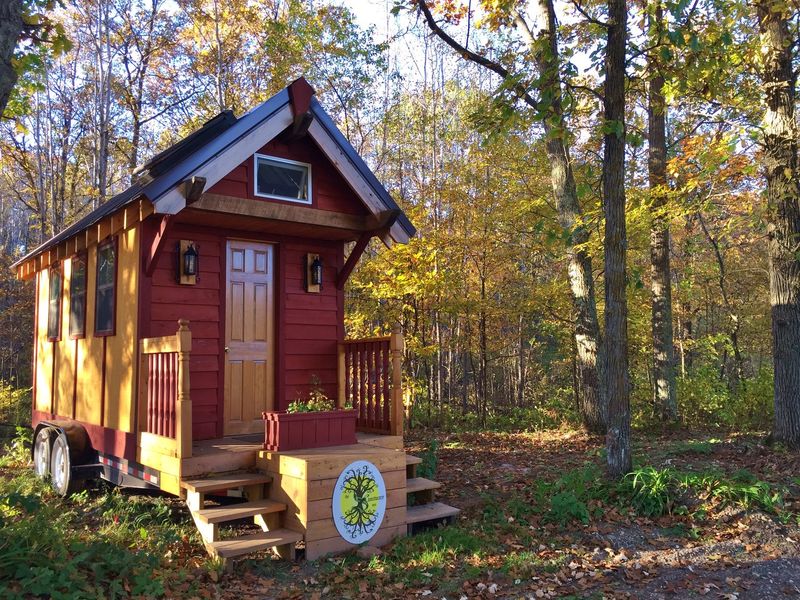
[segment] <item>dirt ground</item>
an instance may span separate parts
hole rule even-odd
[[[445,484],[438,498],[463,510],[454,526],[461,533],[433,532],[384,548],[381,556],[368,560],[346,557],[263,572],[263,563],[245,562],[219,582],[220,598],[429,598],[437,600],[559,598],[722,598],[727,599],[800,598],[800,529],[798,525],[800,456],[763,447],[758,436],[728,436],[718,433],[673,434],[666,436],[639,436],[635,450],[638,463],[690,472],[709,470],[721,473],[748,472],[780,494],[777,511],[769,512],[711,498],[681,498],[689,507],[655,518],[644,518],[612,499],[590,502],[592,516],[586,523],[576,520],[566,525],[550,522],[539,513],[525,513],[532,482],[554,479],[592,463],[602,465],[602,441],[574,432],[554,432],[538,434],[505,434],[419,435],[410,442],[409,450],[421,454],[435,436],[439,446],[436,479]],[[460,536],[476,536],[476,543],[460,548]],[[521,510],[525,518],[514,518]]]

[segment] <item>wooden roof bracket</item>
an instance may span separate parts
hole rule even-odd
[[[186,200],[186,206],[190,205],[200,199],[204,191],[207,181],[205,177],[195,176],[183,181],[184,189],[184,196]]]
[[[383,236],[394,224],[402,212],[398,209],[383,212],[378,215],[380,226],[365,232],[361,234],[341,270],[337,276],[336,285],[337,290],[343,290],[344,287],[355,266],[361,257],[372,237],[379,236]]]
[[[158,259],[163,250],[169,232],[174,222],[174,215],[163,215],[158,230],[155,235],[148,254],[145,269],[146,276],[151,277]]]

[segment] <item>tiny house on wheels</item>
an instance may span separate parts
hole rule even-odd
[[[223,559],[269,548],[291,557],[298,543],[309,559],[366,543],[381,545],[419,525],[449,520],[458,510],[433,500],[438,483],[414,475],[419,460],[403,451],[402,335],[398,328],[384,338],[344,339],[344,291],[347,279],[370,239],[378,236],[386,245],[406,243],[415,233],[414,227],[325,112],[308,83],[302,78],[240,118],[225,111],[136,170],[133,185],[14,264],[18,277],[36,281],[33,395],[33,468],[62,494],[69,494],[90,478],[102,478],[122,485],[156,489],[184,498],[209,552]],[[253,531],[222,539],[219,525],[250,519]],[[327,411],[286,412],[291,403],[304,408],[331,399]]]

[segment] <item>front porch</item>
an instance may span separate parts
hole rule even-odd
[[[254,465],[253,453],[264,449],[264,433],[230,434],[216,439],[192,440],[192,389],[189,367],[192,349],[192,337],[189,320],[181,319],[175,335],[143,339],[139,342],[137,424],[137,462],[161,472],[161,488],[170,493],[181,494],[180,481],[184,478],[250,468]],[[402,377],[403,336],[398,326],[389,336],[344,340],[337,348],[337,372],[338,392],[335,399],[336,409],[352,407],[356,415],[356,431],[363,435],[358,440],[371,439],[370,445],[402,449],[404,413]],[[395,441],[378,443],[374,441],[385,437]]]
[[[182,320],[175,336],[146,339],[140,342],[138,461],[143,465],[160,470],[160,488],[185,498],[196,525],[210,554],[225,559],[270,548],[291,559],[299,542],[307,559],[348,550],[358,545],[344,538],[333,519],[335,487],[342,473],[356,463],[368,462],[381,476],[383,510],[369,539],[371,544],[382,545],[405,534],[417,523],[435,523],[451,519],[459,510],[434,501],[434,492],[441,484],[415,475],[420,459],[405,454],[403,441],[402,334],[396,329],[390,336],[346,341],[338,345],[338,385],[337,408],[352,407],[356,413],[356,444],[277,452],[265,450],[264,434],[236,434],[208,440],[192,440],[191,420],[192,404],[188,367],[191,349],[189,322]],[[256,531],[225,538],[219,527],[251,518]],[[242,500],[235,504],[215,504],[214,499],[233,496]]]

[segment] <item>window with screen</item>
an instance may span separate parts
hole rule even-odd
[[[84,255],[74,257],[71,261],[70,280],[70,293],[69,298],[70,310],[69,331],[70,337],[83,337],[85,333],[86,307],[86,259]]]
[[[62,274],[61,265],[54,265],[49,270],[48,309],[48,329],[47,331],[48,339],[52,341],[60,339],[61,329],[61,311],[62,289]]]
[[[115,297],[116,263],[116,244],[108,243],[98,247],[97,260],[97,266],[95,312],[95,335],[113,335],[115,322]]]
[[[255,155],[256,183],[255,195],[276,199],[311,204],[311,187],[310,174],[311,168],[309,164],[279,158]]]

